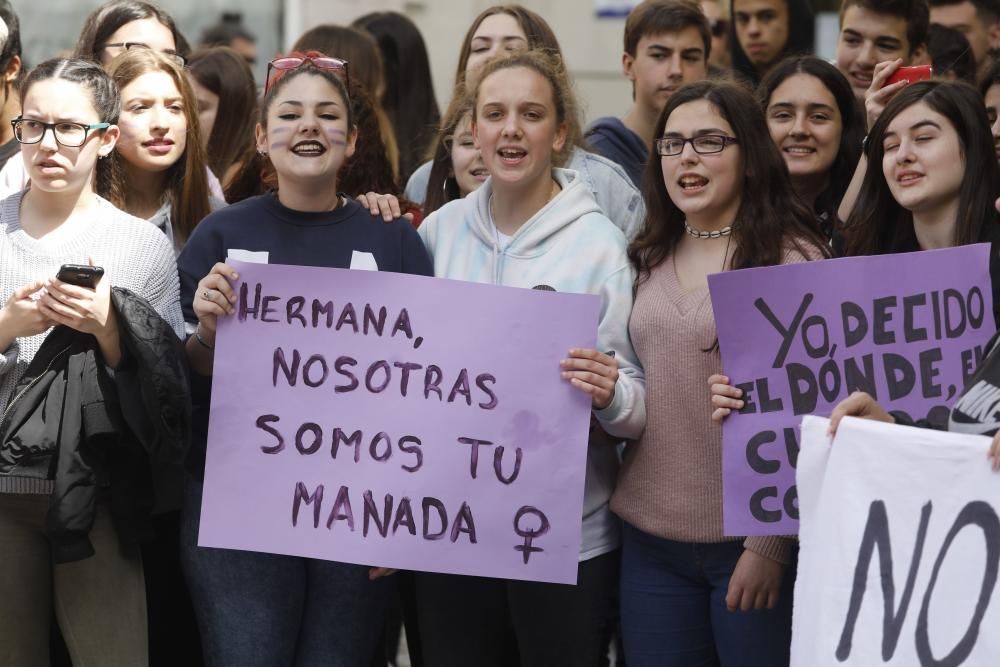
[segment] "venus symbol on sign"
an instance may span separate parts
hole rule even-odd
[[[514,519],[514,530],[517,535],[524,538],[524,544],[514,546],[515,550],[522,552],[524,565],[528,564],[531,553],[544,551],[543,548],[532,545],[533,540],[547,533],[550,527],[550,524],[545,514],[536,508],[529,506],[523,506],[517,512]],[[521,527],[521,520],[527,515],[532,515],[538,517],[539,521],[539,526],[535,529],[526,529]]]

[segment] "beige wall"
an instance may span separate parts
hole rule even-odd
[[[587,119],[624,113],[630,105],[630,87],[621,74],[620,61],[624,19],[599,19],[595,16],[593,0],[522,0],[521,4],[539,13],[549,22],[560,41]],[[475,16],[484,9],[497,3],[484,0],[286,0],[286,39],[288,43],[309,26],[324,22],[348,23],[357,16],[370,11],[393,10],[405,13],[418,25],[427,43],[438,102],[443,109],[449,99],[462,38]]]

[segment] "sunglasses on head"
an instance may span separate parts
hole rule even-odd
[[[284,72],[297,69],[308,63],[317,68],[331,71],[344,81],[349,88],[350,82],[347,61],[335,58],[323,56],[288,56],[274,59],[268,63],[267,76],[265,86],[265,95],[274,82],[281,77]]]
[[[716,20],[710,21],[710,31],[713,37],[722,37],[726,35],[728,28],[728,21],[724,19],[718,19]]]

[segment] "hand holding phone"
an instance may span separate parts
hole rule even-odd
[[[105,273],[103,267],[85,265],[69,264],[63,264],[56,276],[57,279],[63,282],[74,285],[94,289],[97,285]]]

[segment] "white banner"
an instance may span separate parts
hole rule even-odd
[[[801,548],[795,592],[792,651],[792,667],[865,666],[869,665],[963,667],[1000,665],[1000,598],[997,581],[1000,553],[1000,476],[987,464],[990,439],[846,418],[832,443],[827,434],[828,420],[810,416],[803,419],[801,445],[797,466]]]

